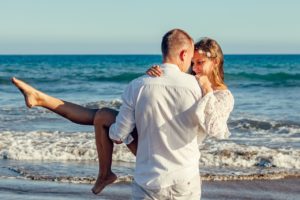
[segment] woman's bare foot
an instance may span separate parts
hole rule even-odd
[[[26,105],[30,108],[36,106],[40,106],[42,101],[41,100],[41,93],[37,90],[24,82],[14,77],[11,80],[14,85],[23,93],[25,100]]]
[[[103,178],[99,176],[98,177],[94,186],[92,189],[92,191],[95,195],[99,193],[108,185],[112,183],[117,180],[117,176],[113,173],[112,173],[105,178]]]

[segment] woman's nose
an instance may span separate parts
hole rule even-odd
[[[193,65],[193,69],[192,67],[193,71],[197,71],[199,68],[199,66]]]
[[[195,67],[193,65],[192,70],[194,73],[195,71]]]

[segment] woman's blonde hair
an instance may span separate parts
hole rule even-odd
[[[214,40],[206,37],[195,43],[195,51],[197,51],[200,53],[205,53],[206,57],[214,61],[215,65],[212,72],[212,76],[210,78],[210,82],[211,80],[213,86],[217,89],[226,89],[227,87],[224,81],[224,71],[223,67],[224,61],[224,56],[221,48],[219,44]]]

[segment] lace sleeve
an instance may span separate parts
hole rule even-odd
[[[209,93],[202,98],[198,103],[196,113],[198,119],[201,127],[208,136],[214,137],[220,139],[224,139],[229,137],[230,133],[228,129],[227,122],[230,114],[233,109],[234,102],[234,98],[229,90],[223,90],[221,91],[217,91]]]

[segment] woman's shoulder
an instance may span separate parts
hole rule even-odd
[[[228,88],[224,89],[216,90],[215,89],[214,94],[218,99],[220,98],[221,99],[227,99],[233,101],[234,99],[234,98],[231,92]]]
[[[227,88],[225,89],[218,89],[214,90],[214,94],[219,94],[228,95],[232,95],[231,91]]]

